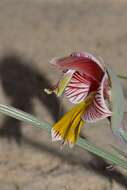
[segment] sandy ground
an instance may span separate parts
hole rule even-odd
[[[121,0],[50,0],[1,0],[0,3],[0,93],[0,102],[12,105],[38,116],[40,118],[52,123],[58,119],[59,111],[59,100],[53,95],[51,99],[43,93],[43,89],[49,86],[58,79],[60,75],[58,70],[56,70],[49,64],[49,60],[54,57],[67,55],[75,51],[85,51],[90,52],[97,56],[99,56],[118,73],[127,75],[127,26],[126,22],[127,18],[127,0]],[[127,173],[118,168],[113,171],[105,170],[108,163],[76,147],[71,150],[66,150],[60,151],[58,144],[52,144],[50,137],[46,132],[21,123],[13,119],[0,115],[0,190],[78,190],[120,190],[127,189]],[[91,139],[91,141],[107,149],[111,149],[110,144],[117,144],[106,121],[102,121],[83,130],[83,134]],[[63,112],[70,107],[65,100],[61,102]],[[127,88],[126,83],[122,81],[126,95]]]

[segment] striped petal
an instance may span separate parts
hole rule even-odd
[[[105,102],[104,97],[104,86],[105,82],[107,79],[107,74],[105,71],[105,74],[99,87],[97,90],[97,91],[92,102],[92,103],[87,110],[84,115],[83,118],[86,122],[95,122],[97,121],[105,118],[112,115],[112,113],[108,108]]]
[[[65,94],[67,98],[68,98],[70,102],[74,104],[78,104],[79,103],[85,99],[89,92],[90,87],[91,83],[91,81],[86,78],[87,77],[83,74],[78,73],[80,72],[75,72],[68,85],[65,90]]]

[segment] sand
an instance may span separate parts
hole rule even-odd
[[[59,113],[59,100],[54,96],[48,96],[44,94],[43,89],[50,86],[59,78],[61,73],[49,64],[49,60],[54,57],[69,55],[73,51],[86,51],[91,53],[98,57],[111,67],[117,73],[127,75],[127,26],[126,22],[127,18],[127,1],[123,0],[38,0],[1,0],[0,3],[0,102],[11,105],[33,114],[43,120],[53,123],[58,119]],[[51,142],[51,137],[43,130],[37,129],[0,114],[0,190],[84,190],[120,190],[127,189],[127,176],[126,172],[117,167],[112,171],[107,170],[108,163],[76,147],[70,150],[66,149],[61,151],[59,145]],[[113,151],[110,145],[117,145],[117,141],[112,134],[107,120],[88,126],[81,133],[99,146]],[[66,100],[60,100],[62,106],[63,112],[69,109],[70,106]],[[127,95],[126,81],[121,81],[126,95]]]

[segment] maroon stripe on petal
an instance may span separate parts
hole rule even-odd
[[[72,78],[69,83],[65,90],[65,94],[70,101],[70,102],[75,104],[79,103],[85,99],[89,92],[89,87],[90,89],[91,82],[85,78],[80,73],[76,72],[75,72],[72,77]]]
[[[107,77],[107,76],[106,72],[99,87],[91,104],[87,110],[84,115],[84,119],[88,122],[93,122],[97,121],[101,119],[104,119],[106,117],[111,116],[112,113],[111,112],[108,108],[105,102],[103,93],[104,89],[104,82]]]
[[[90,77],[99,82],[102,79],[104,72],[102,68],[95,60],[93,60],[89,57],[82,57],[72,56],[68,56],[70,57],[61,58],[63,59],[58,59],[56,63],[54,64],[56,65],[60,67],[60,68],[64,70],[65,69],[73,69],[75,70],[86,74]]]

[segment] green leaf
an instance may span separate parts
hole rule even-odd
[[[43,129],[47,130],[50,134],[51,129],[51,125],[50,124],[43,121],[38,120],[37,118],[30,114],[24,112],[13,107],[0,104],[0,112],[7,115],[19,120],[27,123],[31,125],[32,126]],[[97,147],[97,146],[85,139],[79,138],[77,142],[77,146],[78,146],[83,149],[88,151],[102,158],[107,160],[113,164],[117,165],[127,170],[127,160],[123,159],[121,159],[118,155],[114,154],[102,149]],[[120,153],[119,155],[121,156]]]
[[[108,67],[108,72],[110,77],[111,83],[111,87],[112,109],[113,114],[111,118],[111,126],[113,133],[119,137],[123,137],[121,138],[125,141],[127,141],[127,139],[123,132],[124,132],[122,128],[122,123],[124,112],[124,97],[122,87],[118,78],[114,72],[110,69]]]

